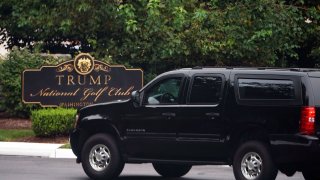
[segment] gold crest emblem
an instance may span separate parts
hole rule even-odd
[[[81,53],[75,57],[74,63],[74,67],[77,73],[81,74],[82,75],[90,74],[94,67],[94,62],[93,57],[86,53]]]

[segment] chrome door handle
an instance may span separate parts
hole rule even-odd
[[[175,117],[177,115],[175,113],[167,112],[163,113],[162,112],[162,116],[171,117]]]
[[[205,115],[209,117],[213,120],[215,119],[215,118],[220,116],[220,113],[208,112],[210,113],[205,113]]]
[[[176,116],[176,114],[171,112],[166,112],[161,114],[163,115],[161,116],[165,116],[168,120],[170,120]]]

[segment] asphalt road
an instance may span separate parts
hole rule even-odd
[[[53,159],[34,157],[3,156],[0,156],[0,180],[73,180],[90,180],[83,171],[80,164],[76,164],[74,159]],[[184,178],[168,179],[169,180],[234,180],[232,168],[225,166],[195,166]],[[128,164],[118,179],[121,180],[166,180],[165,178],[161,178],[152,168],[151,164]],[[277,180],[303,180],[301,173],[297,173],[292,177],[287,177],[279,172]]]

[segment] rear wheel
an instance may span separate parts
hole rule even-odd
[[[95,179],[111,179],[118,176],[121,172],[123,170],[124,164],[120,155],[117,145],[112,136],[104,134],[95,134],[88,139],[84,145],[81,155],[82,162],[82,166],[85,172],[90,178]]]
[[[180,177],[185,175],[189,172],[192,167],[191,165],[184,165],[166,164],[161,164],[153,163],[153,166],[157,173],[164,177]]]
[[[234,156],[233,165],[233,169],[236,180],[275,180],[278,171],[274,164],[267,146],[266,144],[258,141],[248,141],[241,145],[237,150]]]

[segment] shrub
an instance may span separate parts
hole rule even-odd
[[[50,136],[67,135],[69,132],[73,127],[75,119],[76,109],[54,108],[47,108],[49,109],[45,109],[33,110],[31,113],[32,124],[32,128],[36,135],[37,136]]]
[[[0,78],[1,96],[4,97],[0,102],[0,107],[5,109],[9,115],[19,117],[28,117],[31,110],[39,108],[39,105],[27,105],[22,102],[21,91],[21,75],[23,70],[33,68],[38,68],[43,65],[51,65],[59,63],[60,59],[58,59],[51,57],[45,57],[38,53],[32,53],[27,50],[21,50],[14,48],[8,55],[4,60],[1,60],[0,67]]]

